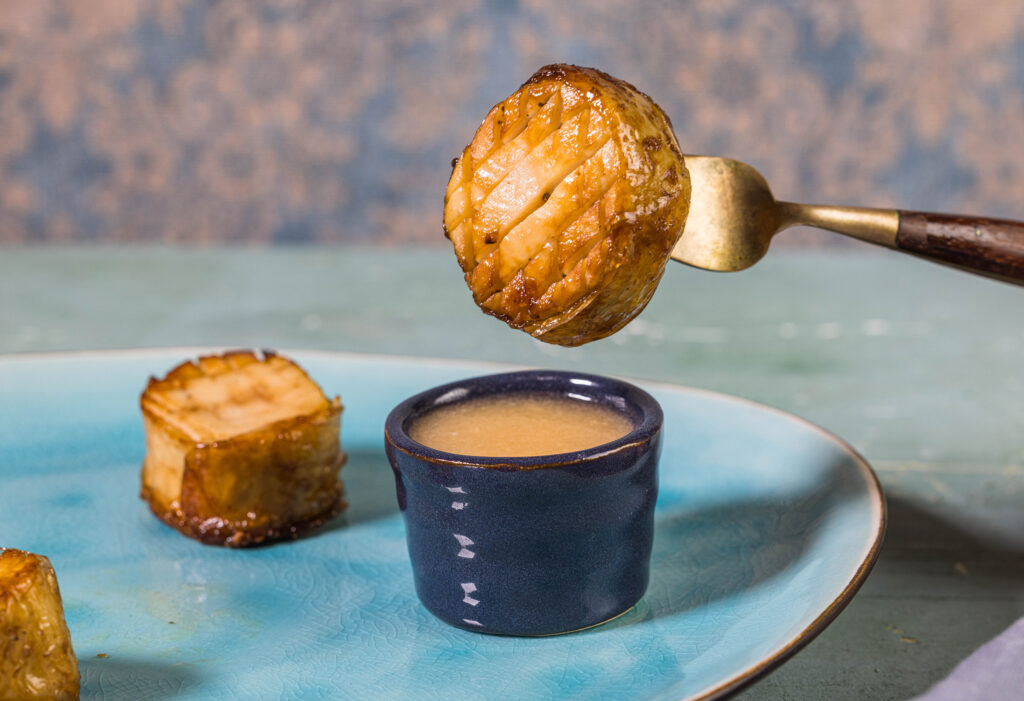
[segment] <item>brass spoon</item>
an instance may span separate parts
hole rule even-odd
[[[808,205],[776,201],[763,175],[748,164],[727,158],[688,155],[683,158],[693,184],[690,209],[682,235],[671,253],[672,259],[703,269],[726,272],[746,269],[765,256],[773,235],[794,225],[813,226],[1015,284],[1024,285],[1024,223],[990,218],[855,207]]]

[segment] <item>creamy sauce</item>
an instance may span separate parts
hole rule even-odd
[[[629,433],[633,427],[632,422],[622,414],[596,403],[543,394],[514,393],[459,402],[430,411],[416,420],[409,431],[411,439],[434,449],[469,456],[500,457],[518,457],[548,455],[577,451],[611,442]]]

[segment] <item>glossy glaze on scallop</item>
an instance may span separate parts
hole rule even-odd
[[[0,699],[52,699],[58,701],[68,701],[79,698],[80,674],[64,613],[63,605],[55,572],[47,557],[18,550],[0,548]]]
[[[669,119],[649,97],[626,83],[594,69],[558,64],[539,69],[522,87],[490,111],[471,142],[455,162],[445,198],[444,226],[478,306],[488,313],[547,342],[573,346],[610,335],[634,318],[650,300],[684,225],[689,206],[690,181]]]
[[[339,398],[329,399],[298,365],[279,355],[264,351],[261,358],[249,351],[236,351],[183,363],[159,380],[152,378],[140,400],[146,434],[146,456],[143,464],[141,495],[156,516],[180,532],[208,544],[241,547],[296,537],[326,522],[345,506],[339,472],[346,458],[339,443],[341,406]]]

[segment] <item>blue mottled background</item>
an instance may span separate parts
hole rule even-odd
[[[69,241],[221,242],[440,242],[441,201],[451,158],[468,141],[485,111],[546,62],[565,61],[600,67],[649,92],[671,115],[684,150],[738,157],[759,167],[783,199],[970,212],[1024,219],[1024,3],[1019,0],[856,0],[667,1],[591,0],[580,2],[453,0],[446,1],[184,0],[0,0],[0,242]],[[784,235],[779,242],[814,245],[839,239],[804,229]]]

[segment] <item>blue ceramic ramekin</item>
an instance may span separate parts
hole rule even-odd
[[[570,632],[605,622],[627,611],[643,596],[649,580],[662,411],[653,396],[621,380],[572,372],[536,370],[477,377],[430,389],[399,404],[387,418],[385,428],[386,451],[395,473],[398,500],[404,519],[417,594],[426,608],[439,618],[454,626],[487,633],[532,636]],[[407,430],[417,417],[437,407],[476,397],[517,392],[542,392],[596,402],[625,414],[633,422],[634,430],[618,440],[585,450],[550,456],[501,458],[464,456],[435,450],[410,439]]]

